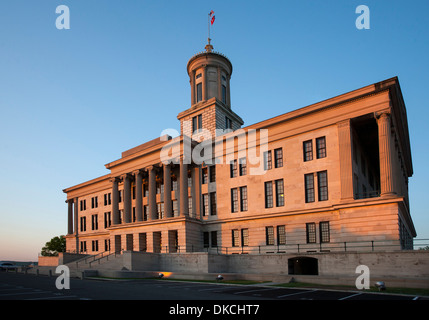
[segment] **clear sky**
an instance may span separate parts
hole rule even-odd
[[[429,238],[429,219],[427,198],[429,133],[427,123],[429,116],[427,97],[429,85],[429,0],[377,0],[316,0],[272,1],[228,0],[199,1],[75,0],[2,0],[0,7],[0,260],[36,260],[43,245],[53,237],[67,232],[67,208],[63,189],[108,173],[103,165],[121,157],[121,152],[159,136],[162,130],[169,128],[180,129],[176,115],[190,106],[190,88],[185,65],[192,55],[203,50],[207,40],[207,15],[213,9],[216,19],[211,32],[213,48],[226,55],[234,66],[231,82],[232,107],[248,125],[398,75],[407,109],[414,171],[409,185],[411,212],[419,238]],[[370,9],[370,30],[356,29],[356,6],[364,4]],[[70,30],[58,30],[55,23],[58,16],[54,10],[60,5],[67,5],[70,10]],[[157,121],[161,115],[165,120]]]

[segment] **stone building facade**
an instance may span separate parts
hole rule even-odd
[[[204,51],[192,57],[187,66],[191,90],[191,106],[177,115],[182,133],[176,138],[164,136],[123,152],[121,158],[105,165],[108,174],[62,190],[67,194],[68,218],[67,251],[93,254],[125,250],[149,252],[189,252],[204,251],[224,253],[283,252],[294,250],[313,251],[358,250],[361,246],[370,244],[371,248],[410,249],[416,234],[410,213],[407,181],[413,172],[406,109],[397,77],[388,79],[276,117],[243,127],[244,121],[231,109],[230,88],[232,65],[227,57],[214,51],[209,42]]]

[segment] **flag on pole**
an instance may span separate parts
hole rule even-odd
[[[209,14],[209,17],[211,17],[211,24],[212,26],[215,20],[215,17],[214,12],[212,9]]]

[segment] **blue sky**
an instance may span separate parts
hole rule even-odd
[[[108,173],[103,165],[120,157],[121,152],[159,136],[162,130],[169,128],[180,129],[176,114],[190,106],[190,89],[185,65],[193,54],[203,50],[207,40],[207,15],[210,10],[215,10],[216,20],[211,32],[212,44],[232,61],[234,69],[231,81],[231,98],[233,108],[248,125],[398,75],[407,109],[414,170],[409,187],[412,216],[419,238],[429,238],[429,216],[426,203],[428,130],[426,123],[429,113],[427,104],[429,31],[429,2],[425,0],[402,1],[346,0],[245,1],[239,0],[219,1],[142,1],[60,0],[18,1],[5,0],[0,3],[0,174],[0,259],[36,260],[42,246],[54,236],[67,233],[67,209],[62,189]],[[370,10],[370,30],[358,30],[355,25],[357,5],[366,4]],[[55,25],[57,5],[67,5],[70,9],[70,30],[58,30]],[[153,121],[161,116],[166,116],[164,121]]]

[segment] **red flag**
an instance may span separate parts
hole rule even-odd
[[[211,20],[211,24],[212,26],[215,20],[215,17],[214,14]]]
[[[214,12],[212,9],[211,12],[210,11],[209,16],[211,16],[215,13]]]

